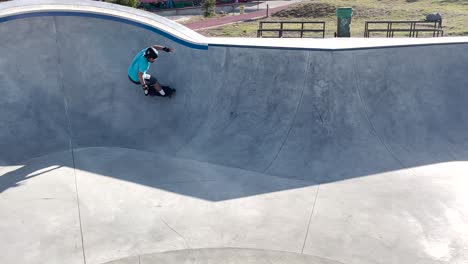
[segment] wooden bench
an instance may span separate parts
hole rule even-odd
[[[283,34],[284,33],[299,33],[299,37],[302,38],[304,37],[304,33],[321,33],[321,37],[324,38],[325,36],[325,22],[320,22],[298,21],[263,21],[259,23],[259,28],[257,31],[257,37],[283,38],[291,38],[291,36]],[[306,29],[304,25],[310,25],[319,26],[319,29]],[[278,33],[278,36],[266,36],[262,33],[269,32]],[[284,24],[289,26],[294,25],[300,26],[300,28],[284,28]],[[271,25],[276,26],[273,28],[265,28],[264,25]]]
[[[366,21],[365,26],[364,37],[369,38],[371,32],[381,32],[386,33],[386,38],[393,38],[396,31],[397,32],[407,32],[409,37],[418,37],[420,32],[431,32],[433,37],[443,37],[442,21]],[[378,25],[378,28],[369,28],[373,25]]]

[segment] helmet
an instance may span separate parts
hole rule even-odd
[[[146,49],[145,54],[144,56],[148,59],[152,58],[153,59],[159,58],[158,57],[158,51],[152,47],[150,47]]]

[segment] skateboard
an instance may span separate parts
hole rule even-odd
[[[176,91],[177,90],[168,86],[162,86],[161,84],[161,87],[164,91],[165,92],[165,96],[163,96],[156,90],[154,86],[151,86],[147,89],[149,89],[149,94],[147,95],[152,96],[168,97],[171,98],[175,93]]]

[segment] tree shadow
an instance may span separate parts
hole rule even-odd
[[[49,173],[63,167],[63,165],[58,165],[53,162],[49,163],[36,163],[32,164],[24,165],[17,169],[6,173],[2,175],[0,170],[0,193],[2,193],[9,188],[13,188],[21,186],[24,181],[31,179],[35,177]]]
[[[0,193],[12,188],[20,187],[22,183],[32,178],[50,173],[60,168],[68,167],[75,170],[78,183],[86,177],[86,182],[93,181],[93,177],[110,177],[114,180],[128,182],[211,201],[220,201],[304,187],[315,185],[310,181],[277,177],[247,170],[185,159],[161,156],[150,152],[124,148],[108,147],[92,147],[74,150],[74,163],[70,152],[56,153],[37,158],[24,163],[20,168],[7,172],[2,175],[0,170]]]
[[[51,154],[27,162],[19,168],[6,173],[0,176],[0,194],[8,189],[21,186],[24,181],[49,173],[64,167],[75,169],[78,184],[81,185],[80,181],[86,179],[82,186],[85,190],[89,188],[107,188],[99,181],[95,181],[92,177],[110,177],[109,181],[118,180],[150,187],[192,197],[215,202],[289,190],[314,186],[320,184],[329,183],[406,169],[400,166],[394,167],[390,170],[377,170],[373,167],[350,167],[347,174],[325,176],[321,175],[308,180],[286,177],[289,175],[271,175],[253,171],[187,159],[163,156],[155,153],[133,149],[114,147],[91,147],[74,149],[74,162],[69,151]],[[433,164],[448,161],[442,160],[429,159],[423,164],[412,164],[415,166]]]

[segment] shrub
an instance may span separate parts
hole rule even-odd
[[[216,0],[203,0],[202,2],[203,14],[205,17],[209,17],[214,15],[215,13],[215,4]]]
[[[139,1],[137,0],[117,0],[116,3],[116,4],[132,7],[136,8],[139,4]]]

